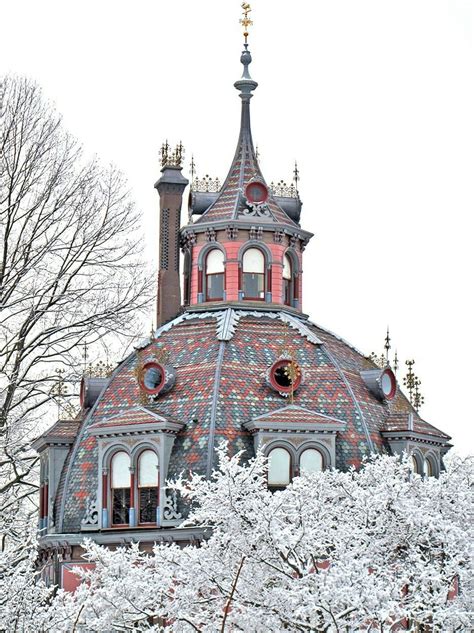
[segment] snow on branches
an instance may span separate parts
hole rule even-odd
[[[473,460],[453,460],[438,479],[412,475],[406,461],[384,455],[368,460],[360,471],[330,471],[298,477],[285,490],[272,493],[266,487],[265,459],[261,455],[243,465],[239,455],[229,458],[224,447],[219,448],[219,467],[210,481],[198,475],[173,485],[193,506],[187,523],[207,529],[207,537],[197,546],[156,545],[152,553],[141,551],[138,544],[112,551],[87,542],[85,559],[96,564],[94,570],[83,572],[84,581],[74,595],[59,592],[37,630],[70,631],[73,623],[78,631],[142,630],[169,631],[368,631],[418,630],[422,624],[430,631],[465,631],[471,627],[469,608],[472,588],[472,504]]]

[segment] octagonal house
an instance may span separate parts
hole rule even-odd
[[[314,324],[303,311],[303,254],[312,234],[300,227],[302,205],[296,186],[277,191],[270,189],[261,172],[251,136],[250,101],[257,84],[248,73],[251,57],[246,44],[241,59],[244,74],[235,84],[241,99],[241,124],[235,155],[223,187],[198,191],[193,186],[189,195],[189,223],[180,229],[182,200],[188,182],[181,172],[181,146],[171,153],[167,145],[163,151],[161,176],[155,186],[160,196],[160,244],[157,306],[158,328],[153,336],[122,361],[109,378],[84,378],[81,390],[81,414],[73,421],[60,421],[34,443],[41,456],[40,551],[46,579],[71,589],[76,582],[72,567],[83,563],[81,543],[86,536],[110,546],[139,540],[145,548],[162,539],[188,543],[202,536],[197,529],[179,527],[186,512],[179,499],[167,489],[166,481],[190,470],[210,476],[216,465],[216,447],[225,439],[232,453],[243,450],[250,457],[261,446],[269,457],[268,485],[275,489],[283,487],[304,468],[310,470],[357,467],[372,452],[411,453],[414,469],[436,476],[442,467],[442,456],[449,448],[449,436],[422,420],[398,387],[391,367],[380,367],[341,338]],[[181,305],[180,247],[184,253],[183,298]]]

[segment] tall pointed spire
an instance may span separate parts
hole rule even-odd
[[[267,193],[265,205],[260,206],[257,214],[260,222],[283,224],[290,227],[297,226],[294,222],[269,194],[269,190],[260,169],[252,137],[250,119],[250,100],[258,84],[251,76],[249,67],[252,62],[248,41],[248,29],[252,22],[249,17],[251,9],[249,4],[244,2],[242,6],[243,16],[240,21],[244,28],[244,44],[240,59],[243,69],[241,78],[234,83],[234,87],[238,90],[241,101],[241,118],[239,136],[235,153],[230,169],[218,196],[195,224],[204,224],[224,220],[246,220],[257,213],[249,205],[245,195],[247,186],[252,182],[261,183],[257,186],[264,185],[264,189]]]

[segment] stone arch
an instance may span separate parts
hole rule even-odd
[[[264,255],[265,259],[265,267],[267,270],[271,268],[273,261],[272,253],[270,249],[264,242],[256,240],[250,240],[243,243],[239,250],[238,254],[238,258],[239,266],[242,267],[243,257],[245,251],[251,248],[256,248],[262,251]]]
[[[224,254],[224,266],[227,262],[227,253],[225,248],[218,242],[210,242],[203,246],[199,252],[197,261],[198,265],[198,271],[204,271],[205,261],[207,256],[210,251],[217,248]]]

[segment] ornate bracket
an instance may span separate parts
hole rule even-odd
[[[86,511],[84,517],[81,521],[81,530],[94,530],[98,528],[99,518],[99,512],[97,499],[91,499],[91,497],[86,497]]]
[[[182,518],[182,514],[178,512],[177,496],[177,492],[175,490],[171,490],[169,495],[167,490],[165,494],[165,499],[163,511],[163,519],[167,521],[174,520],[178,520]]]

